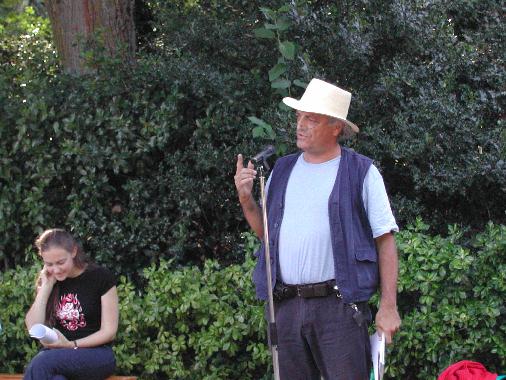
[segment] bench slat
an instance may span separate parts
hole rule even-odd
[[[0,374],[0,380],[21,380],[24,376],[21,374]],[[107,380],[137,380],[137,377],[131,376],[112,376],[106,379]]]

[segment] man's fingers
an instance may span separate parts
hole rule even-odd
[[[257,173],[255,170],[251,169],[244,169],[242,172],[242,174],[241,179],[245,179],[253,181],[255,178]]]
[[[395,331],[388,332],[378,327],[377,328],[377,333],[381,340],[382,335],[382,333],[385,339],[387,345],[392,343],[392,339],[395,332]]]
[[[243,159],[243,158],[242,154],[238,154],[237,159],[236,168],[236,172],[238,172],[242,169],[244,168]]]
[[[378,331],[378,332],[381,337],[381,334],[385,334],[384,335],[385,340],[388,345],[392,343],[392,340],[394,332],[388,332],[381,330]]]
[[[254,179],[254,177],[248,177],[243,179],[240,181],[244,184],[246,184],[253,183]]]
[[[247,167],[244,167],[243,157],[240,153],[237,157],[236,172],[235,176],[237,180],[242,181],[246,179],[253,179],[256,175],[257,173],[252,162],[250,160],[248,163]]]

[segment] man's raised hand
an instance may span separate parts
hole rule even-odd
[[[237,158],[236,171],[234,178],[236,187],[238,194],[240,203],[242,204],[246,202],[250,199],[252,194],[253,182],[255,178],[257,173],[252,162],[250,160],[246,168],[244,165],[243,158],[242,154],[238,154]]]

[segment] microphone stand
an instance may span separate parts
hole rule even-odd
[[[269,340],[273,363],[274,377],[275,380],[280,380],[278,352],[277,347],[278,343],[274,309],[271,267],[270,252],[269,236],[267,215],[266,206],[265,183],[264,165],[268,168],[267,163],[263,160],[259,160],[259,164],[258,168],[260,184],[261,198],[263,221],[266,271],[268,294],[269,318],[268,324]]]

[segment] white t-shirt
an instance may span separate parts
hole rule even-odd
[[[337,157],[324,163],[314,164],[306,162],[301,153],[289,177],[285,199],[285,208],[280,232],[279,247],[279,263],[283,282],[289,284],[300,284],[315,283],[335,278],[330,226],[329,221],[328,202],[335,180],[341,157]],[[377,168],[371,165],[364,179],[362,198],[374,238],[393,231],[398,232],[398,227],[392,212],[382,177]],[[267,191],[270,183],[270,177],[266,185]]]

